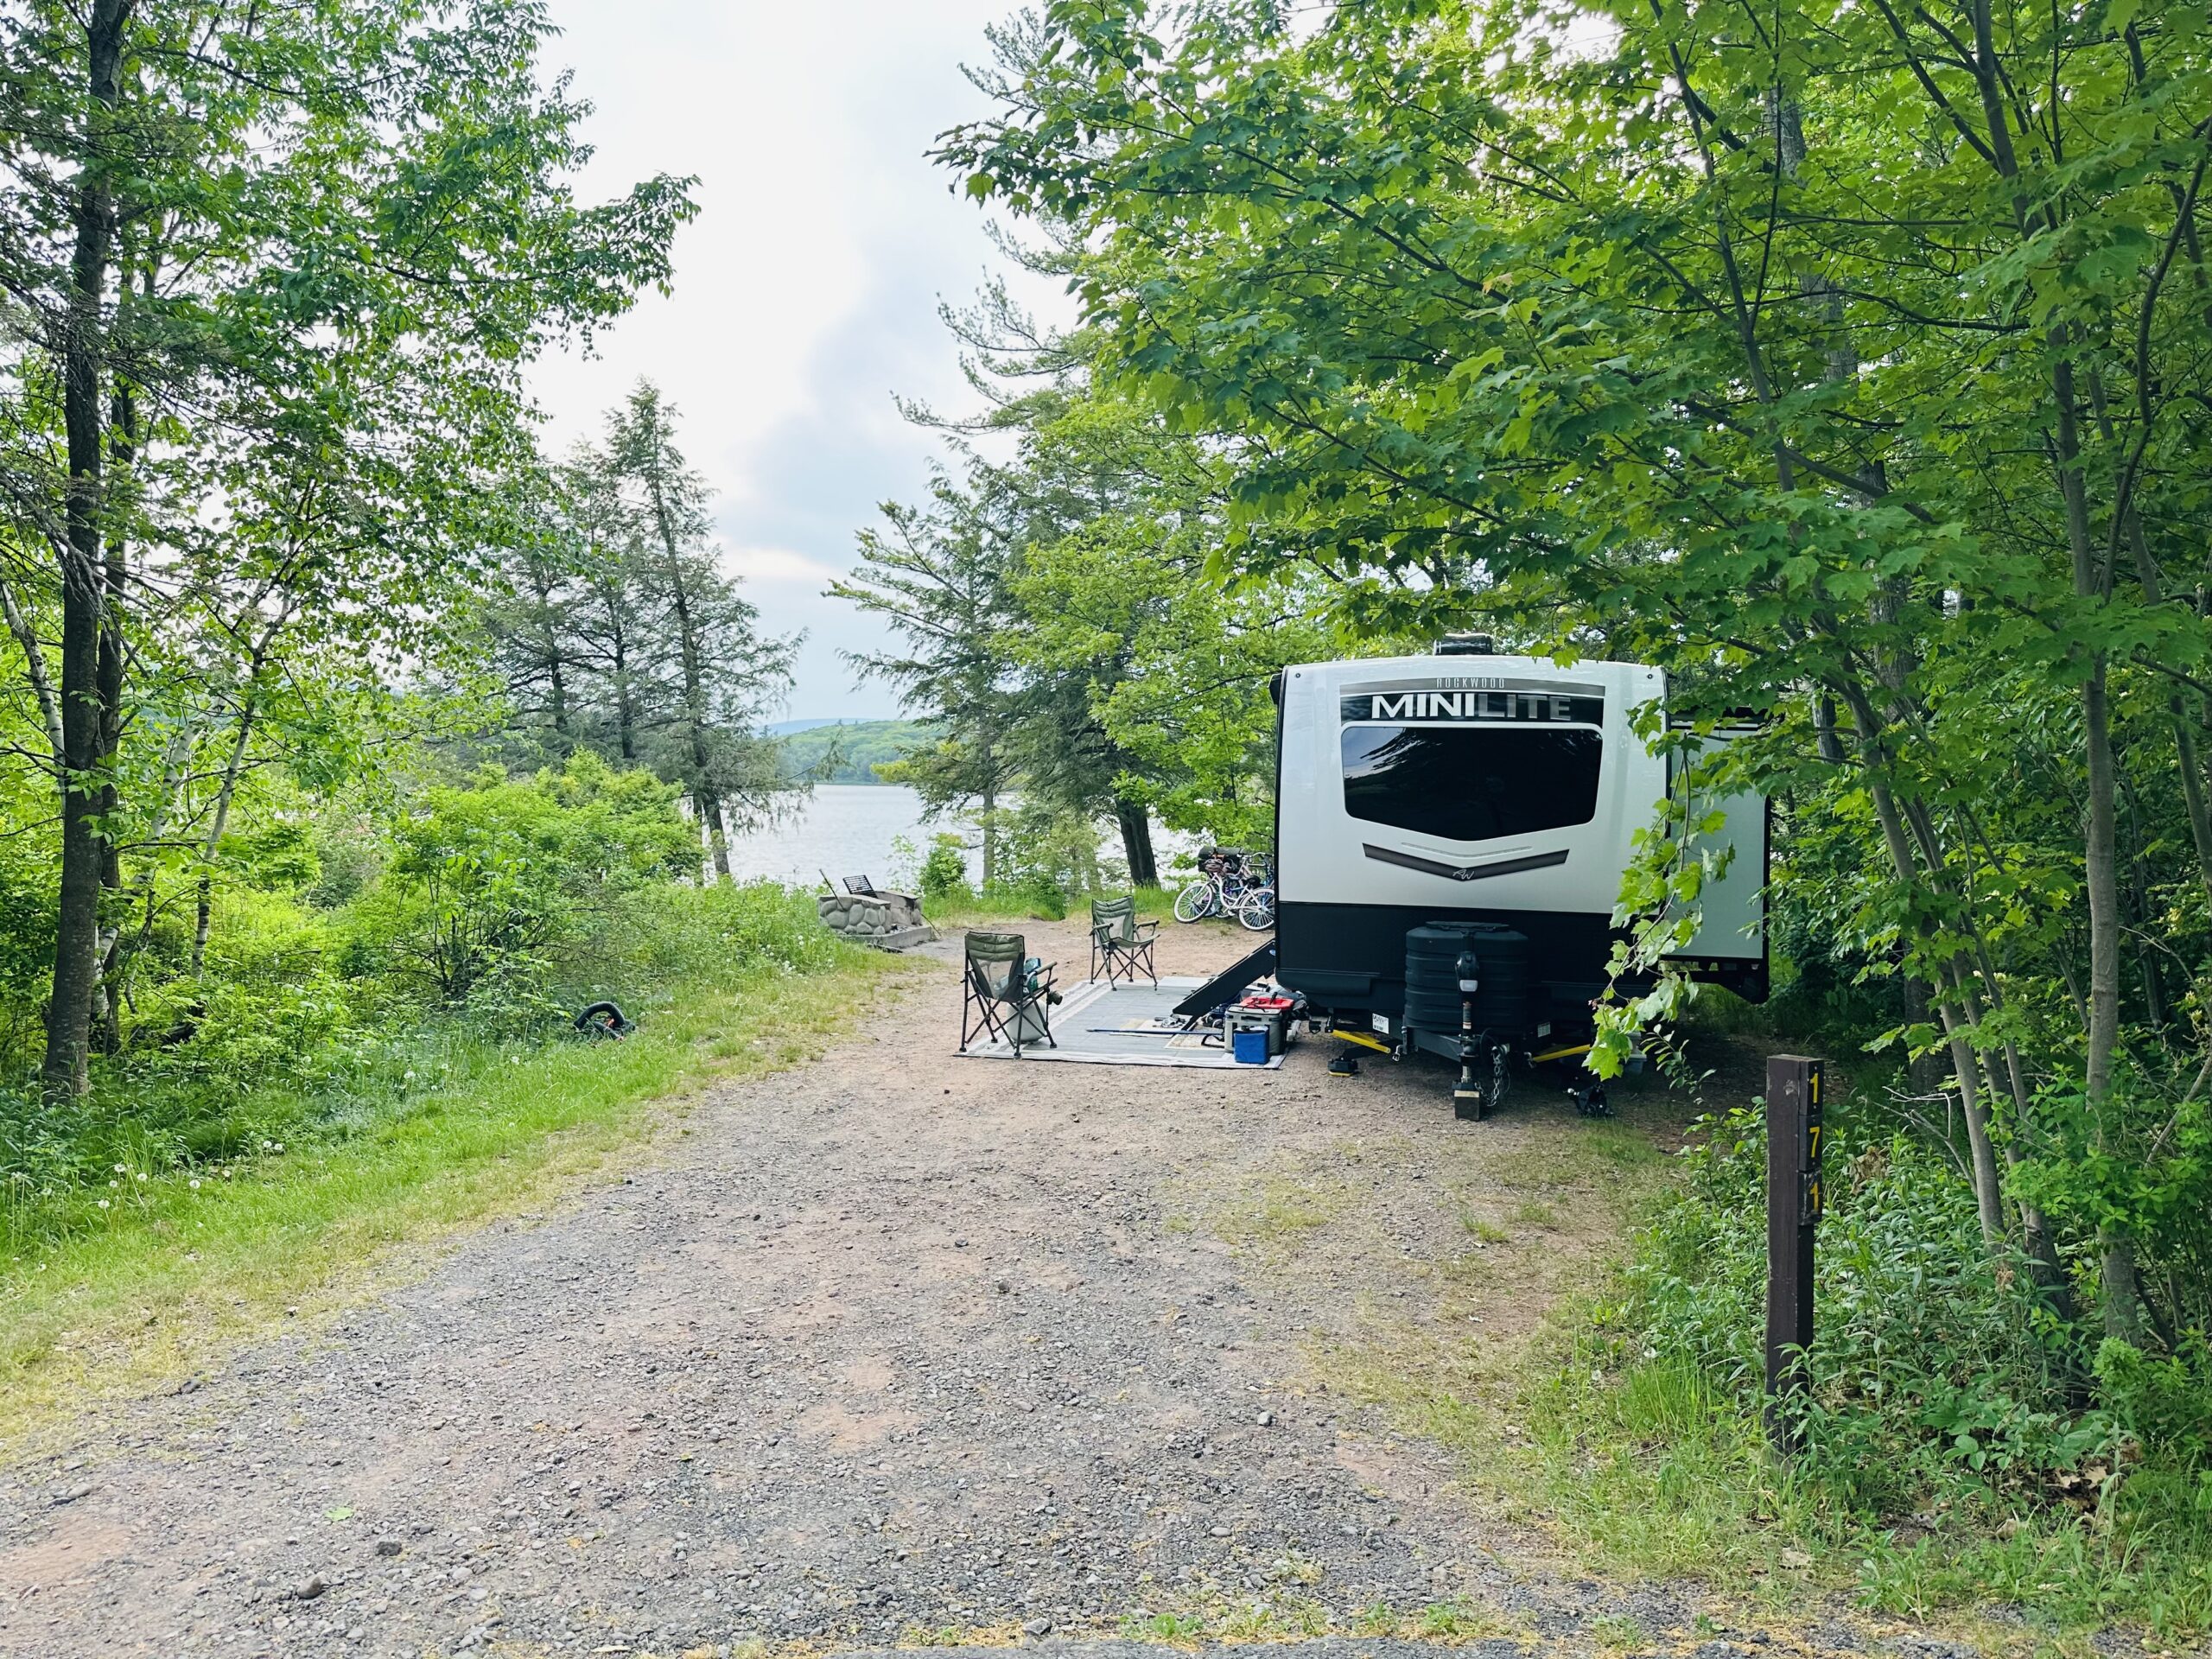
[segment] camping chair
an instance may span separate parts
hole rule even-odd
[[[1159,923],[1137,920],[1134,895],[1095,901],[1091,903],[1091,978],[1095,979],[1103,963],[1109,988],[1120,976],[1133,984],[1138,971],[1142,971],[1156,988],[1158,982],[1153,956]]]
[[[1018,1058],[1025,1045],[1041,1039],[1050,1046],[1058,1048],[1049,1028],[1049,1006],[1062,1000],[1052,984],[1058,964],[1043,964],[1027,956],[1025,938],[1020,935],[969,932],[965,936],[962,1052],[979,1035],[1007,1041]]]

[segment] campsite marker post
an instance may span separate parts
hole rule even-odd
[[[1768,1062],[1766,1090],[1768,1249],[1769,1267],[1765,1341],[1766,1420],[1770,1440],[1777,1452],[1787,1454],[1796,1450],[1793,1414],[1784,1409],[1784,1399],[1802,1393],[1808,1385],[1806,1355],[1814,1339],[1815,1231],[1824,1204],[1821,1175],[1823,1069],[1821,1060],[1795,1056],[1770,1056]]]

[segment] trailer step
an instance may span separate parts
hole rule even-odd
[[[1271,974],[1275,965],[1275,941],[1273,938],[1203,985],[1175,1006],[1172,1013],[1179,1018],[1192,1018],[1211,1013],[1254,981]]]

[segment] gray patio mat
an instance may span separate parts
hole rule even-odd
[[[1109,985],[1103,982],[1085,981],[1069,987],[1062,1003],[1052,1010],[1052,1031],[1058,1047],[1027,1044],[1019,1058],[1004,1041],[980,1042],[961,1052],[972,1058],[1180,1067],[1254,1071],[1281,1067],[1282,1056],[1273,1057],[1263,1065],[1239,1065],[1217,1033],[1210,1045],[1200,1033],[1180,1033],[1158,1028],[1174,1025],[1170,1014],[1175,1004],[1205,982],[1198,978],[1161,977],[1156,988],[1147,982]]]

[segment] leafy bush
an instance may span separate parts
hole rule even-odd
[[[918,873],[918,885],[921,895],[925,900],[942,900],[965,887],[967,878],[965,844],[961,836],[941,832],[932,838],[930,851]]]
[[[1098,826],[1085,815],[1032,799],[1015,810],[999,813],[999,867],[983,898],[992,907],[1021,909],[1046,920],[1065,918],[1074,895],[1098,892],[1125,879],[1126,873],[1117,861],[1100,858]]]
[[[580,932],[613,897],[648,882],[683,874],[696,858],[696,838],[676,809],[677,791],[642,772],[615,772],[595,755],[581,751],[563,771],[515,783],[495,773],[473,789],[433,789],[422,809],[400,825],[385,877],[356,905],[357,971],[383,970],[431,988],[448,1006],[469,1003],[524,1014],[535,1007],[553,948]]]
[[[479,1007],[410,1005],[380,980],[346,980],[337,970],[346,918],[325,918],[273,899],[225,910],[221,954],[211,952],[206,1015],[187,1040],[104,1059],[92,1096],[60,1108],[42,1103],[31,1089],[0,1095],[0,1249],[12,1250],[98,1223],[99,1199],[138,1179],[182,1168],[222,1177],[254,1159],[368,1132],[393,1116],[417,1109],[426,1092],[505,1063],[515,1039],[557,1039],[575,1007],[606,996],[645,1019],[688,988],[732,990],[761,977],[829,972],[843,948],[817,923],[810,901],[771,883],[702,888],[660,879],[622,886],[576,912],[577,925],[543,962],[533,1024],[520,1029],[504,1009],[488,1020]]]
[[[1923,1141],[1903,1136],[1829,1145],[1828,1207],[1821,1226],[1812,1389],[1804,1407],[1805,1468],[1851,1507],[1885,1511],[1913,1506],[1931,1491],[1967,1483],[1994,1487],[2036,1486],[2113,1449],[2117,1427],[2104,1412],[2069,1408],[2071,1386],[2088,1374],[2090,1358],[2070,1330],[2041,1310],[2018,1264],[1991,1263],[1983,1249],[1971,1192]],[[1762,1336],[1765,1272],[1763,1116],[1743,1109],[1707,1121],[1686,1156],[1688,1186],[1660,1212],[1625,1275],[1625,1298],[1605,1316],[1625,1354],[1689,1364],[1756,1416],[1764,1381]]]

